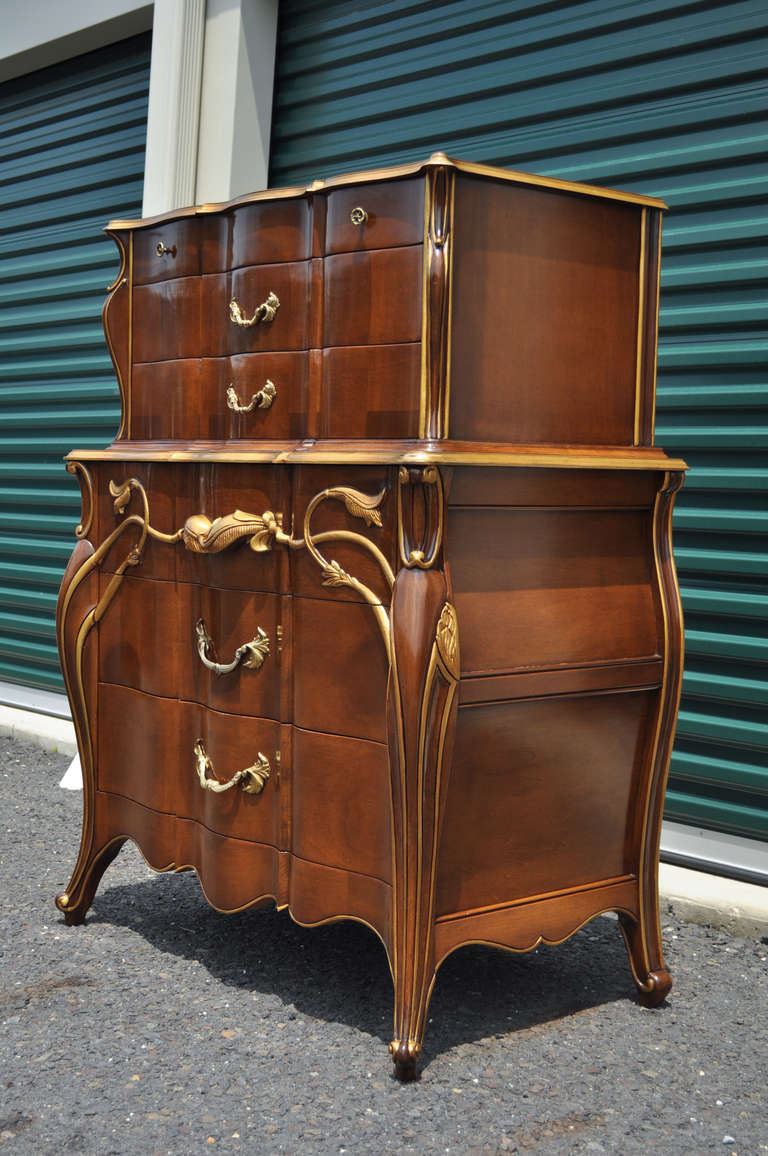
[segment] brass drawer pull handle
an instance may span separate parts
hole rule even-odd
[[[262,628],[257,628],[257,635],[249,642],[244,644],[237,648],[233,660],[227,664],[219,663],[208,657],[208,652],[215,654],[212,640],[208,633],[203,619],[199,619],[196,623],[197,648],[200,659],[205,667],[218,675],[231,673],[240,665],[250,669],[259,670],[270,652],[270,645],[268,636]]]
[[[350,220],[352,224],[358,226],[364,224],[368,219],[368,213],[361,207],[358,206],[353,208],[350,214]]]
[[[266,301],[259,305],[251,318],[247,318],[243,313],[240,306],[234,297],[230,302],[229,307],[230,319],[234,324],[244,327],[249,327],[258,322],[272,322],[281,304],[275,293],[270,291]]]
[[[175,257],[177,253],[177,248],[175,244],[169,248],[162,242],[158,242],[156,249],[157,256],[171,255],[169,256]]]
[[[239,784],[244,792],[251,794],[260,794],[270,776],[270,764],[266,756],[259,752],[256,763],[235,773],[229,781],[223,783],[212,777],[214,773],[211,761],[205,750],[202,740],[197,740],[193,747],[196,764],[196,769],[200,785],[203,789],[218,793],[226,791]]]
[[[226,392],[227,402],[227,407],[235,413],[250,413],[254,408],[263,409],[270,409],[277,395],[276,388],[273,382],[268,379],[263,388],[253,395],[249,403],[245,404],[240,402],[235,389],[231,383]]]

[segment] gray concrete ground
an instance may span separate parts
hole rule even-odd
[[[133,846],[126,846],[106,875],[85,927],[67,929],[53,905],[53,895],[67,884],[79,841],[81,795],[56,788],[68,758],[4,738],[0,742],[2,938],[0,1147],[14,1153],[187,1154],[215,1151],[279,1154],[466,1153],[756,1154],[768,1151],[768,1066],[767,945],[664,916],[665,945],[675,987],[667,1005],[653,1012],[638,1006],[616,922],[601,916],[563,945],[519,956],[479,947],[465,948],[446,961],[435,987],[420,1083],[401,1086],[392,1081],[386,1048],[391,1026],[391,985],[382,948],[371,932],[353,923],[304,930],[273,910],[221,916],[207,906],[193,875],[157,876],[150,872]]]

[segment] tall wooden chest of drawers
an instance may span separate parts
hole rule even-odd
[[[399,1078],[414,1076],[435,970],[455,947],[478,940],[517,950],[563,940],[599,912],[617,910],[641,999],[655,1005],[669,990],[658,923],[657,868],[661,810],[681,680],[681,617],[670,544],[670,512],[686,466],[652,447],[661,203],[647,198],[457,162],[438,154],[424,162],[109,226],[123,262],[104,309],[105,332],[120,386],[123,420],[112,446],[68,456],[83,492],[83,521],[61,588],[58,621],[61,658],[78,736],[85,786],[82,847],[68,890],[56,900],[68,923],[82,922],[103,871],[129,837],[157,870],[195,868],[209,902],[224,912],[274,902],[304,925],[351,917],[369,925],[384,942],[396,991],[392,1053]]]

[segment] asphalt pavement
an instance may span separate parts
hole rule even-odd
[[[392,987],[382,947],[371,931],[350,922],[306,930],[272,909],[224,916],[208,907],[193,874],[156,875],[128,843],[104,877],[85,926],[67,928],[52,899],[68,882],[79,844],[82,796],[57,787],[69,758],[15,741],[0,738],[2,912],[0,1015],[0,1149],[13,1153],[184,1156],[213,1151],[306,1156],[318,1154],[495,1153],[746,1154],[768,1153],[768,945],[664,917],[665,950],[675,986],[665,1006],[651,1011],[638,1005],[616,920],[600,916],[565,944],[519,956],[483,947],[462,948],[442,966],[432,1000],[420,1082],[404,1086],[393,1081],[387,1047],[391,1032]]]

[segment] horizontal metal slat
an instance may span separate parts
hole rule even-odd
[[[761,838],[768,838],[768,811],[745,803],[727,803],[719,799],[709,799],[702,796],[688,794],[678,790],[673,782],[667,790],[665,816],[680,821],[717,830],[726,830]]]
[[[734,410],[746,408],[768,410],[768,385],[716,385],[694,384],[674,386],[670,384],[659,387],[657,391],[657,406],[660,413],[659,423],[663,422],[667,410],[682,409],[697,411],[715,408],[720,409]]]
[[[51,618],[19,612],[12,614],[0,612],[0,636],[5,635],[10,639],[17,636],[21,647],[30,639],[47,640],[47,645],[55,644],[56,639],[55,630],[55,624]]]
[[[46,613],[50,616],[55,614],[57,598],[57,593],[26,586],[16,587],[0,584],[0,607],[14,610],[18,607],[24,610],[32,610]]]
[[[768,577],[768,552],[723,550],[715,548],[705,549],[675,544],[675,557],[679,571],[684,574],[689,571],[697,572],[701,571],[736,575]]]
[[[720,671],[716,673],[705,673],[692,670],[688,667],[685,672],[683,682],[683,695],[716,701],[723,700],[734,702],[742,702],[768,707],[768,677],[764,680],[744,678],[725,675]]]
[[[724,744],[733,743],[768,751],[768,724],[754,719],[734,718],[694,712],[689,709],[680,709],[677,728],[678,736],[699,739],[711,739]]]
[[[763,794],[768,792],[768,777],[766,773],[766,767],[733,758],[713,757],[706,748],[694,749],[675,749],[671,762],[671,772],[677,780],[705,783],[718,787],[741,790],[753,794]]]
[[[753,635],[727,634],[695,629],[688,624],[685,635],[687,653],[693,654],[716,655],[747,660],[768,660],[768,639]]]
[[[53,656],[45,655],[50,661],[46,666],[37,661],[33,663],[18,661],[13,661],[7,658],[0,658],[0,680],[19,684],[24,686],[37,687],[59,691],[64,690],[64,683],[57,663],[52,662]]]
[[[758,510],[738,507],[720,510],[709,507],[701,509],[680,505],[675,512],[675,530],[701,530],[713,533],[719,531],[727,533],[753,533],[758,534],[768,532],[768,509]]]

